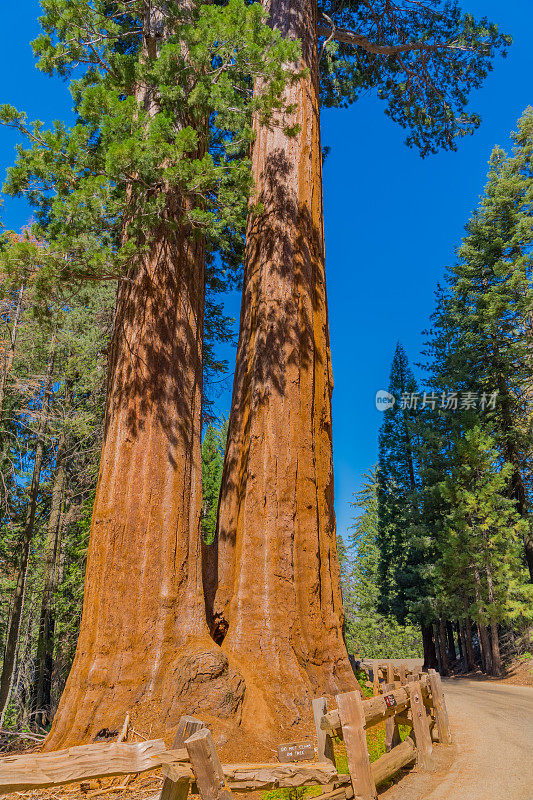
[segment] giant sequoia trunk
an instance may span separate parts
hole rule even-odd
[[[91,528],[82,619],[75,659],[45,748],[53,749],[89,741],[102,729],[119,729],[127,712],[137,730],[156,737],[176,725],[182,713],[198,713],[207,721],[213,716],[239,718],[244,688],[242,677],[229,669],[228,660],[211,639],[206,623],[203,591],[200,528],[202,499],[201,462],[202,348],[205,275],[205,245],[188,227],[176,223],[189,200],[166,188],[160,227],[149,232],[144,252],[128,277],[120,281],[111,353],[103,450]],[[145,25],[145,58],[155,58],[165,32],[164,4],[148,4]],[[141,90],[140,100],[151,113],[158,111],[153,93]]]
[[[228,661],[211,640],[206,623],[202,584],[200,521],[202,497],[201,464],[202,345],[204,281],[204,248],[183,230],[171,235],[162,229],[131,279],[120,283],[111,358],[104,442],[90,537],[82,621],[75,659],[47,743],[47,750],[89,741],[103,728],[119,729],[127,712],[136,728],[156,735],[177,724],[180,714],[209,711],[225,716],[238,711],[242,693],[242,679],[228,671]]]
[[[271,731],[276,723],[293,724],[309,713],[310,696],[347,690],[357,686],[345,649],[333,502],[331,398],[332,382],[325,279],[315,0],[269,0],[270,23],[286,37],[301,39],[307,76],[286,90],[286,102],[297,104],[294,120],[301,128],[293,139],[281,127],[258,127],[253,153],[253,167],[258,201],[264,205],[260,215],[249,218],[239,343],[218,523],[218,583],[213,616],[214,637],[246,678],[244,722]]]

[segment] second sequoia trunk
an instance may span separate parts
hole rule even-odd
[[[331,404],[332,382],[324,260],[321,153],[319,119],[316,8],[315,0],[272,0],[266,4],[270,23],[286,37],[301,39],[304,65],[310,73],[286,90],[286,101],[297,106],[292,122],[300,127],[296,136],[287,136],[282,125],[269,128],[258,126],[253,155],[253,168],[261,213],[249,220],[238,352],[219,513],[218,538],[218,586],[213,613],[213,635],[246,678],[245,719],[266,731],[276,723],[293,724],[310,711],[310,697],[357,688],[345,647],[333,500],[332,433]]]

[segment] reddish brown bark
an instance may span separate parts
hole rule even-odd
[[[165,203],[159,228],[149,231],[139,262],[119,285],[110,363],[104,441],[90,536],[82,621],[75,659],[46,746],[54,749],[90,740],[102,729],[119,729],[127,712],[136,728],[156,736],[175,726],[182,713],[200,713],[208,723],[212,717],[239,719],[244,687],[242,677],[229,667],[227,658],[208,635],[202,582],[201,527],[202,486],[201,425],[205,275],[205,244],[181,219],[190,200],[163,186]],[[143,34],[143,59],[155,59],[167,34],[165,4],[146,4]],[[136,98],[152,114],[157,113],[157,97],[149,86],[139,85]],[[182,0],[183,12],[193,7],[188,0]]]
[[[181,231],[173,235],[157,235],[148,255],[131,278],[120,283],[110,365],[105,435],[90,537],[82,623],[74,663],[46,746],[49,750],[91,740],[102,728],[119,729],[128,711],[136,728],[157,735],[176,724],[181,713],[208,710],[221,716],[237,713],[242,696],[242,678],[228,669],[227,659],[210,639],[206,623],[202,584],[200,525],[201,503],[201,425],[204,246]]]
[[[290,725],[309,713],[311,696],[356,688],[343,639],[343,615],[336,544],[333,490],[331,403],[332,381],[325,280],[316,24],[316,3],[312,0],[270,0],[270,23],[285,36],[301,38],[304,64],[310,75],[287,89],[285,100],[298,105],[292,121],[301,127],[297,137],[289,138],[280,127],[259,127],[253,153],[253,170],[262,214],[249,218],[239,344],[219,515],[218,538],[218,581],[213,620],[214,635],[246,679],[244,722],[267,731],[277,723]]]

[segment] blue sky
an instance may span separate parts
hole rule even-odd
[[[482,124],[474,136],[461,140],[458,153],[445,153],[423,160],[403,144],[404,132],[383,114],[383,104],[372,94],[361,98],[352,108],[323,112],[323,143],[332,147],[324,168],[325,222],[328,292],[334,379],[334,450],[338,531],[345,533],[352,515],[349,504],[364,472],[376,461],[380,413],[374,408],[375,391],[386,386],[396,340],[402,341],[412,362],[418,359],[433,306],[433,293],[462,236],[462,230],[483,189],[491,148],[496,144],[509,147],[509,133],[526,106],[533,103],[533,0],[463,0],[463,6],[477,16],[487,15],[515,39],[507,59],[498,59],[483,87],[472,95],[470,107],[482,115]],[[12,104],[46,123],[56,118],[71,119],[69,90],[61,81],[44,76],[35,69],[29,42],[37,35],[38,2],[32,0],[2,3],[0,22],[5,34],[0,56],[0,67],[3,77],[0,101]],[[6,198],[1,217],[6,228],[18,229],[29,220],[30,212],[24,201]],[[13,160],[14,133],[0,128],[0,175]],[[215,402],[219,413],[228,412],[231,396],[231,380],[227,380]],[[228,312],[238,318],[239,295],[228,296]]]

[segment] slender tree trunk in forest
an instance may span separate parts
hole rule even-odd
[[[332,382],[325,275],[322,194],[322,162],[319,119],[316,8],[315,0],[268,0],[269,22],[287,38],[300,38],[308,75],[286,90],[285,102],[297,104],[293,122],[301,127],[295,138],[287,136],[282,125],[272,128],[258,127],[252,156],[257,198],[264,206],[260,216],[250,216],[247,237],[240,333],[218,522],[218,585],[213,616],[213,635],[246,678],[244,722],[267,731],[275,721],[290,725],[308,713],[311,697],[358,688],[345,649],[333,497],[331,400]]]
[[[491,660],[492,674],[495,676],[500,676],[502,672],[498,629],[497,623],[493,620],[491,620],[490,629],[491,627]],[[493,583],[491,571],[487,563],[485,568],[487,580],[489,604],[490,602],[491,606],[494,602]]]
[[[471,617],[467,616],[464,622],[464,632],[465,636],[464,638],[466,653],[466,659],[469,672],[476,668],[476,663],[473,646],[472,629]]]
[[[449,668],[447,651],[446,630],[444,620],[441,618],[438,624],[437,630],[438,634],[439,647],[441,659],[441,675],[446,676],[449,674]]]
[[[461,658],[464,672],[469,672],[471,668],[468,658],[468,654],[466,644],[466,639],[465,626],[463,621],[461,620],[458,624],[459,635],[458,638],[461,644]]]
[[[89,542],[83,613],[75,659],[45,748],[49,750],[90,741],[101,728],[119,729],[127,712],[136,728],[158,735],[177,725],[180,715],[199,713],[208,724],[213,716],[239,719],[245,685],[240,675],[230,669],[227,658],[213,642],[207,628],[202,582],[201,539],[202,482],[201,435],[203,317],[205,281],[205,244],[187,226],[175,224],[186,200],[167,189],[160,227],[148,233],[146,246],[127,279],[120,280],[110,360],[103,449]],[[145,19],[144,48],[147,58],[155,57],[165,31],[163,7],[152,4]],[[157,111],[153,96],[140,97],[147,109]]]
[[[448,660],[451,665],[455,661],[457,656],[456,653],[454,637],[453,626],[451,622],[447,621],[446,624],[447,648],[448,654]]]
[[[33,534],[41,474],[45,452],[45,440],[52,387],[52,376],[54,357],[54,339],[52,339],[46,377],[43,388],[43,396],[41,412],[37,432],[37,439],[31,485],[29,489],[28,505],[20,539],[19,552],[19,561],[15,589],[5,638],[3,664],[0,679],[0,727],[3,727],[5,715],[9,701],[15,668],[22,615],[31,543]]]
[[[454,626],[457,638],[458,652],[458,659],[462,662],[464,662],[464,657],[463,644],[461,634],[461,630],[459,621],[457,621]]]
[[[35,677],[32,689],[32,699],[33,723],[37,726],[45,727],[50,721],[55,618],[53,611],[53,598],[57,585],[57,562],[60,550],[62,505],[66,480],[66,434],[61,434],[58,440],[50,512],[44,550],[44,573],[43,590],[39,620],[39,631],[36,652]]]
[[[19,288],[12,325],[9,336],[9,343],[4,353],[2,366],[2,370],[0,376],[0,470],[4,469],[8,447],[4,431],[3,421],[7,379],[12,367],[15,354],[18,331],[22,312],[24,293],[24,284]],[[0,508],[7,503],[8,498],[6,487],[6,480],[3,476],[0,485]]]
[[[36,604],[35,599],[35,585],[33,585],[29,601],[25,602],[27,620],[24,640],[19,647],[16,669],[14,675],[13,682],[16,692],[17,725],[19,729],[26,729],[30,722],[31,705],[30,700],[31,683],[30,679],[32,654],[33,634],[35,619]]]
[[[438,624],[433,624],[433,637],[435,650],[439,673],[442,675],[443,663],[441,653],[439,637],[438,632]]]
[[[488,631],[486,626],[478,622],[477,625],[482,661],[483,671],[488,674],[492,674],[492,669],[491,646],[489,638]]]
[[[421,627],[423,643],[424,659],[423,669],[427,670],[431,668],[436,669],[438,668],[438,663],[433,636],[433,630],[431,625],[423,625],[422,623]]]
[[[492,671],[492,675],[498,677],[502,675],[502,667],[499,643],[499,639],[498,626],[496,622],[491,622],[491,651]]]

